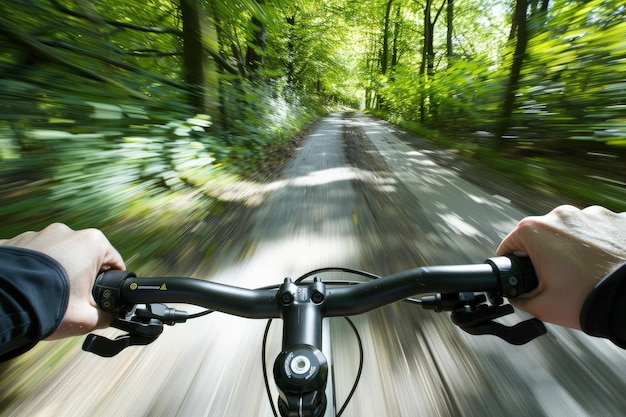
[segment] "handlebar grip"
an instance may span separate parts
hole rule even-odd
[[[96,278],[92,292],[94,299],[100,308],[106,311],[113,312],[121,311],[122,306],[120,297],[122,287],[126,279],[132,277],[136,277],[136,274],[132,272],[119,270],[109,270],[99,274]]]
[[[514,298],[532,291],[538,286],[538,280],[530,258],[526,257],[518,257],[510,255],[490,258],[485,262],[491,265],[498,276],[499,286],[499,295],[503,297]]]
[[[520,295],[529,293],[536,289],[538,285],[538,279],[533,265],[529,257],[524,257],[508,256],[514,262],[512,263],[516,264],[522,278],[521,291]]]

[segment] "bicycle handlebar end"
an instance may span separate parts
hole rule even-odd
[[[538,280],[530,258],[525,258],[513,256],[500,256],[487,259],[486,263],[490,264],[498,276],[499,281],[498,296],[509,298],[514,298],[532,291],[538,286]]]
[[[92,292],[93,298],[103,311],[116,312],[122,308],[120,301],[121,289],[124,282],[127,278],[136,277],[136,274],[132,272],[119,270],[109,270],[99,274],[96,278]]]

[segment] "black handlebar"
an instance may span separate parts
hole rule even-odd
[[[360,314],[418,294],[472,292],[487,292],[498,297],[512,298],[531,291],[537,286],[537,279],[529,259],[509,256],[489,258],[484,264],[421,267],[405,271],[376,280],[345,287],[327,289],[324,298],[324,317],[346,316]],[[137,304],[162,303],[179,303],[192,304],[233,315],[255,319],[280,317],[280,298],[277,290],[258,289],[254,290],[190,278],[179,277],[161,278],[137,278],[133,272],[111,270],[100,274],[96,279],[93,291],[94,299],[103,310],[117,312]]]
[[[275,301],[276,290],[253,290],[191,278],[181,277],[153,278],[153,277],[137,278],[133,272],[110,270],[100,274],[96,279],[93,291],[94,299],[103,310],[111,312],[117,312],[133,305],[155,303],[179,303],[192,304],[229,314],[250,318],[279,318],[278,306]]]
[[[492,320],[511,313],[514,307],[504,303],[504,298],[513,298],[531,291],[539,285],[530,259],[507,256],[491,258],[480,264],[420,267],[371,281],[333,287],[315,276],[312,281],[301,282],[288,279],[274,289],[248,289],[190,278],[139,278],[132,272],[112,270],[102,273],[96,278],[92,295],[102,309],[120,315],[111,325],[128,333],[112,340],[91,333],[84,342],[83,349],[106,357],[115,355],[128,346],[149,344],[161,334],[164,325],[184,322],[188,317],[186,313],[159,303],[175,303],[194,304],[215,311],[255,319],[281,318],[283,322],[283,348],[274,365],[274,376],[279,393],[279,408],[282,416],[301,415],[321,417],[326,407],[325,391],[328,368],[326,359],[322,351],[322,319],[326,317],[349,316],[363,313],[420,294],[428,294],[418,301],[424,308],[436,311],[450,311],[453,322],[470,334],[491,334],[517,345],[525,343],[547,332],[542,323],[536,319],[527,320],[509,328]],[[294,415],[290,410],[300,410]]]

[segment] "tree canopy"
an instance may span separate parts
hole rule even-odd
[[[376,0],[274,1],[152,0],[140,3],[128,0],[20,0],[2,5],[0,35],[3,39],[2,67],[5,90],[27,98],[24,83],[38,83],[44,90],[99,97],[106,103],[132,102],[149,109],[162,107],[170,115],[174,103],[179,114],[204,113],[227,132],[250,117],[264,123],[256,98],[281,97],[288,101],[314,98],[364,107],[435,127],[456,125],[459,129],[490,129],[501,137],[542,135],[591,139],[604,138],[618,144],[624,140],[623,105],[625,6],[617,0],[488,0]],[[80,79],[78,86],[71,77]]]

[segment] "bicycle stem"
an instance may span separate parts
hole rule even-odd
[[[278,290],[278,300],[283,321],[283,338],[282,351],[277,357],[274,364],[274,376],[279,394],[278,406],[282,416],[287,417],[294,415],[313,417],[320,417],[324,415],[327,404],[325,392],[327,382],[328,366],[327,360],[322,351],[322,323],[324,316],[324,303],[326,296],[325,286],[319,277],[315,277],[312,283],[296,285],[288,278]]]
[[[322,320],[324,317],[324,313],[323,309],[326,296],[326,291],[325,286],[317,276],[312,283],[296,285],[287,278],[279,290],[279,299],[281,314],[283,321],[283,349],[302,344],[310,345],[319,348],[322,343]]]

